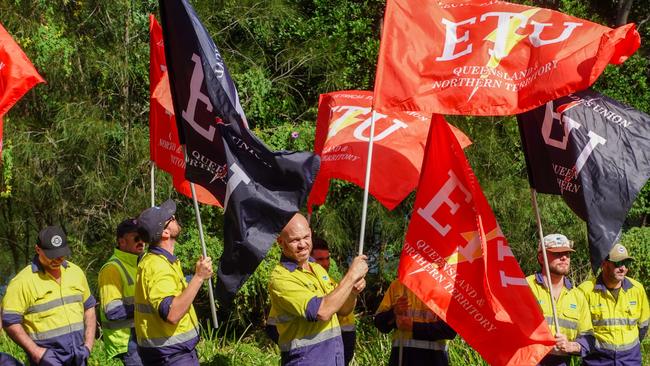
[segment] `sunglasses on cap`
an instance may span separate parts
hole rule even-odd
[[[629,267],[632,261],[630,259],[627,259],[619,261],[615,261],[607,260],[611,263],[617,268],[624,266]]]

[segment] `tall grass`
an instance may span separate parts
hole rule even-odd
[[[261,329],[250,326],[243,331],[232,330],[227,324],[217,330],[207,326],[202,330],[201,339],[197,347],[200,358],[200,364],[208,366],[256,366],[279,365],[280,359],[278,347],[269,340]],[[360,318],[357,327],[357,343],[355,356],[351,366],[386,366],[389,357],[391,346],[390,336],[377,331],[368,318]],[[449,357],[451,366],[480,366],[487,365],[481,357],[458,336],[449,344]],[[88,366],[117,366],[122,364],[118,361],[107,359],[103,343],[100,338],[95,344]],[[26,355],[22,349],[9,339],[4,332],[0,331],[0,352],[8,353],[29,365]],[[642,345],[643,365],[650,365],[650,339],[645,339]],[[576,366],[580,365],[580,359],[574,356],[571,365]]]

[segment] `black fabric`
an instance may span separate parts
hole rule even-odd
[[[37,246],[42,249],[46,256],[51,259],[70,256],[71,252],[67,244],[67,238],[65,233],[61,227],[57,226],[48,226],[41,230],[38,235],[37,242]]]
[[[587,222],[592,269],[595,273],[619,237],[624,220],[638,193],[650,176],[650,116],[589,89],[557,99],[531,111],[518,115],[519,127],[527,163],[530,184],[537,192],[561,195],[566,203],[579,217]]]
[[[227,305],[244,282],[254,271],[265,256],[281,230],[304,203],[313,183],[320,164],[319,158],[311,153],[272,152],[249,130],[233,82],[216,46],[187,1],[160,0],[160,5],[167,64],[179,136],[186,149],[186,178],[210,191],[224,205],[224,251],[219,264],[216,292],[220,305]]]

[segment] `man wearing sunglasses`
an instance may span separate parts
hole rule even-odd
[[[98,277],[98,284],[100,299],[100,319],[103,331],[103,338],[108,358],[118,358],[125,366],[135,366],[143,364],[138,354],[134,325],[134,296],[138,257],[143,254],[145,245],[138,233],[137,221],[132,217],[123,221],[117,226],[116,233],[117,245],[112,255],[100,270]]]
[[[606,260],[602,263],[600,275],[596,278],[582,283],[579,287],[585,295],[589,304],[596,341],[594,351],[583,359],[583,365],[594,366],[614,365],[621,366],[642,364],[640,344],[647,332],[650,318],[650,309],[647,296],[642,284],[626,276],[628,272],[628,267],[633,259],[624,246],[618,243],[611,250]]]
[[[168,366],[173,365],[187,366],[199,364],[195,348],[199,338],[199,322],[192,304],[204,281],[213,276],[211,257],[202,257],[195,263],[195,274],[188,284],[183,273],[180,260],[173,254],[181,228],[175,217],[176,203],[170,199],[160,205],[149,208],[142,212],[138,218],[138,233],[144,241],[150,244],[148,251],[139,262],[135,290],[135,327],[139,354],[146,365]]]
[[[542,270],[526,278],[529,285],[544,315],[548,325],[556,340],[556,344],[553,350],[539,362],[540,366],[565,366],[570,364],[571,355],[585,356],[593,346],[593,331],[587,303],[582,293],[574,286],[567,276],[570,270],[571,254],[576,251],[573,248],[573,241],[561,234],[548,234],[543,239],[543,246],[539,245],[537,259]],[[551,300],[551,292],[554,299],[559,328],[556,330]],[[546,252],[549,266],[549,274],[544,270],[543,247]],[[552,293],[548,285],[549,280]]]

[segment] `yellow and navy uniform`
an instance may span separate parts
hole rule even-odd
[[[174,297],[178,296],[188,287],[178,258],[160,247],[152,246],[139,262],[137,276],[135,292],[135,325],[139,354],[145,364],[163,364],[178,360],[186,355],[196,358],[195,347],[199,339],[199,322],[192,304],[189,310],[176,325],[166,321]]]
[[[382,333],[387,333],[393,330],[392,339],[393,339],[389,365],[397,365],[399,361],[400,346],[402,349],[402,365],[406,366],[433,365],[437,366],[449,364],[447,352],[448,346],[448,340],[456,337],[456,332],[427,307],[416,295],[396,279],[391,284],[377,310],[374,320],[375,325]],[[411,331],[397,329],[396,317],[393,309],[399,298],[407,296],[409,306],[406,315],[413,319],[413,326]]]
[[[20,324],[31,339],[39,346],[48,349],[43,360],[57,359],[61,362],[77,362],[88,357],[89,352],[84,345],[84,312],[95,306],[96,302],[90,292],[86,278],[83,272],[79,267],[68,261],[64,261],[61,267],[61,275],[58,281],[43,269],[36,255],[31,264],[18,273],[10,282],[3,300],[2,309],[2,323],[5,328],[15,324]]]
[[[610,365],[642,365],[640,344],[647,332],[650,319],[650,310],[646,293],[642,285],[638,282],[630,278],[624,278],[616,299],[603,283],[602,276],[582,283],[579,288],[585,295],[590,311],[594,329],[595,341],[594,351],[583,359],[583,365],[593,366]]]
[[[134,298],[138,256],[134,254],[115,249],[113,254],[100,270],[98,277],[98,283],[100,299],[100,319],[102,326],[104,343],[107,355],[110,358],[129,352],[129,343],[133,344],[130,349],[133,350],[135,345],[134,314]]]
[[[588,306],[585,298],[581,291],[574,287],[570,280],[564,277],[564,285],[556,302],[556,309],[560,333],[566,336],[568,340],[576,342],[581,345],[581,357],[586,356],[593,347],[594,340],[591,319]],[[556,334],[557,332],[553,318],[553,314],[550,293],[544,282],[541,272],[528,276],[526,279],[541,309],[552,334]],[[547,366],[565,366],[570,363],[571,355],[566,355],[549,353],[540,363],[540,365]]]
[[[344,354],[339,321],[335,313],[329,321],[318,321],[317,314],[324,297],[334,290],[335,286],[325,269],[310,258],[308,263],[311,271],[304,270],[291,260],[283,256],[278,264],[273,270],[269,284],[271,307],[268,323],[276,326],[278,334],[278,342],[281,352],[282,365],[312,365],[333,366],[344,365]]]

